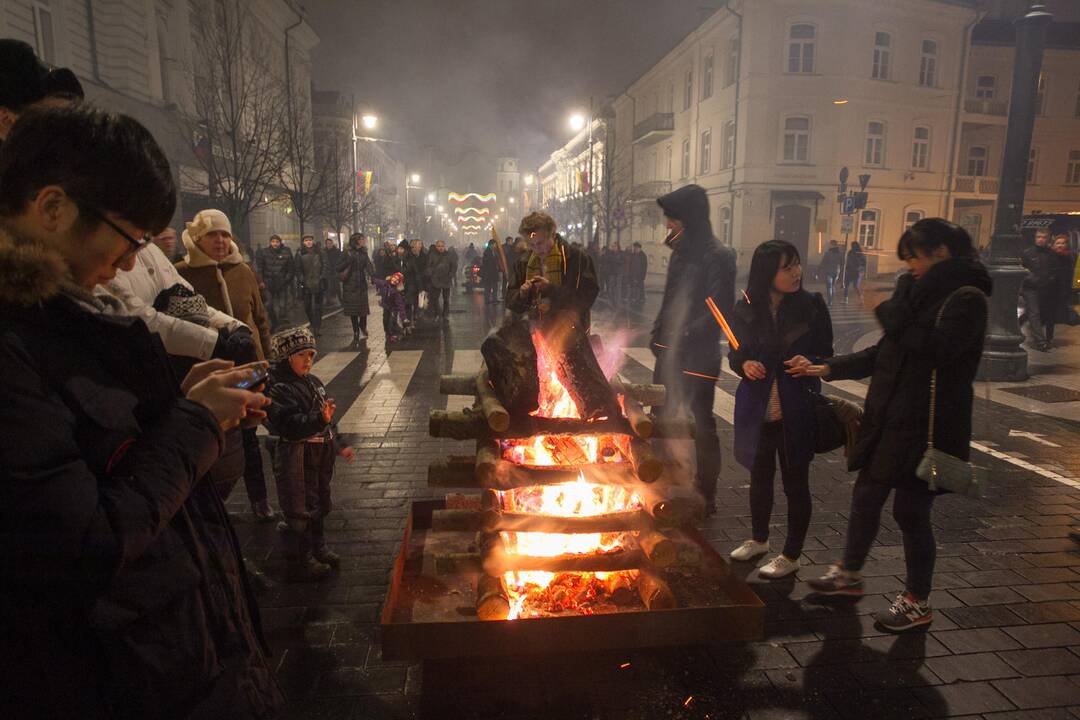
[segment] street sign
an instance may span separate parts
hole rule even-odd
[[[853,217],[850,215],[845,215],[842,219],[841,229],[841,233],[845,234],[849,234],[853,232]]]
[[[839,180],[841,185],[846,185],[847,180],[849,176],[849,170],[847,166],[843,166],[839,173]]]
[[[866,206],[868,198],[868,192],[859,192],[853,194],[854,200],[854,209],[864,209]]]
[[[842,206],[842,214],[846,216],[852,215],[855,211],[857,207],[855,195],[848,195],[843,197]]]

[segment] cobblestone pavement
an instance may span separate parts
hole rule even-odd
[[[857,603],[811,603],[804,580],[818,575],[840,552],[853,479],[836,453],[817,458],[810,473],[815,512],[798,578],[770,583],[757,578],[752,566],[737,567],[766,604],[765,639],[756,643],[489,662],[401,664],[381,660],[377,620],[410,500],[437,496],[426,487],[426,465],[436,457],[472,452],[464,443],[428,438],[426,417],[431,408],[461,407],[461,399],[437,394],[439,374],[474,369],[481,337],[500,319],[500,308],[457,292],[450,326],[423,330],[386,351],[377,314],[371,317],[372,337],[355,347],[345,317],[326,319],[317,369],[344,416],[355,405],[346,439],[359,450],[355,465],[338,464],[328,536],[344,562],[336,576],[316,585],[281,584],[281,560],[274,526],[253,524],[241,489],[229,502],[248,557],[279,582],[260,597],[280,682],[290,699],[287,718],[793,718],[1080,718],[1080,549],[1066,535],[1080,516],[1080,471],[1075,450],[1079,424],[979,397],[975,437],[986,450],[974,458],[992,470],[991,490],[981,502],[946,496],[935,504],[934,522],[939,551],[932,599],[936,618],[929,632],[895,638],[875,630],[869,614],[887,606],[902,586],[904,568],[900,534],[888,513],[866,570],[868,595]],[[722,553],[748,537],[748,473],[734,462],[731,451],[730,398],[738,381],[728,375],[718,382],[717,406],[724,459],[717,514],[703,530]],[[613,313],[600,302],[596,323],[605,338],[622,330],[629,350],[623,374],[633,380],[648,380],[651,366],[641,338],[659,298],[651,294],[644,312]],[[871,314],[853,306],[835,311],[838,351],[848,351],[874,330]],[[785,506],[779,492],[772,539],[783,538]],[[833,389],[856,399],[861,391],[857,383]],[[1073,351],[1080,342],[1074,327],[1063,336]],[[1010,430],[1034,433],[1044,442],[1010,434]]]

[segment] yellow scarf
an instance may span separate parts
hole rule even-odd
[[[526,280],[530,280],[542,274],[551,284],[558,286],[562,284],[566,265],[566,260],[564,251],[558,242],[554,242],[548,254],[543,260],[543,266],[541,270],[541,259],[536,253],[531,253],[527,266]]]

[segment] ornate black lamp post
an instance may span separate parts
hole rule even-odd
[[[1025,16],[1016,21],[1016,51],[1002,171],[990,251],[989,269],[994,285],[990,309],[990,321],[979,379],[993,381],[1021,381],[1028,377],[1026,352],[1021,346],[1023,339],[1017,321],[1017,300],[1020,284],[1026,273],[1019,263],[1023,244],[1020,232],[1026,186],[1028,162],[1035,117],[1035,101],[1044,48],[1046,29],[1053,18],[1042,3],[1034,2]]]

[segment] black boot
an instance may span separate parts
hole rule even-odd
[[[312,556],[318,561],[336,570],[340,565],[340,556],[327,548],[326,543],[324,525],[324,518],[320,518],[311,520]]]
[[[282,535],[286,550],[286,579],[290,582],[308,582],[321,580],[331,572],[331,567],[315,559],[312,555],[311,547],[310,528],[307,521],[295,520],[290,520],[288,527]]]

